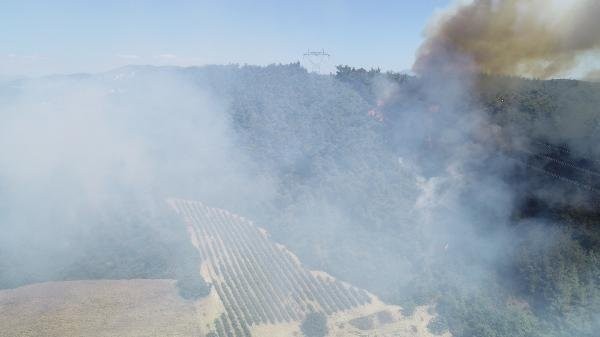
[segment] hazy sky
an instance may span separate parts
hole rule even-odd
[[[258,1],[242,0],[201,1],[123,1],[112,0],[94,1],[0,0],[0,78],[20,75],[35,76],[54,73],[97,72],[128,64],[189,65],[236,63],[263,64],[302,61],[302,54],[308,49],[324,49],[332,55],[324,69],[328,72],[336,64],[382,68],[388,70],[404,70],[410,68],[425,25],[435,10],[446,7],[451,0],[386,1],[346,0]]]

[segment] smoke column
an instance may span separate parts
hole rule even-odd
[[[493,74],[527,76],[541,78],[548,78],[567,74],[575,68],[582,56],[597,53],[600,48],[600,2],[593,0],[562,1],[554,0],[475,0],[466,4],[460,4],[439,14],[426,31],[426,40],[417,52],[417,59],[413,67],[416,72],[421,74],[427,71],[469,71]]]

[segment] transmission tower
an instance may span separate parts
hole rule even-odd
[[[312,71],[319,73],[320,73],[321,67],[324,62],[329,59],[330,55],[330,54],[326,53],[324,49],[320,51],[310,51],[310,49],[305,53],[303,55],[303,60],[308,60],[312,67]]]

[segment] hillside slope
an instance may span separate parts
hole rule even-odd
[[[299,325],[310,312],[321,312],[327,315],[327,328],[329,337],[362,336],[366,335],[420,337],[435,336],[428,331],[428,324],[435,318],[430,308],[422,305],[408,315],[398,306],[386,304],[374,295],[336,279],[325,272],[307,270],[295,256],[283,246],[271,241],[267,232],[241,217],[223,210],[207,207],[198,202],[171,199],[170,204],[186,222],[192,243],[198,250],[203,261],[197,270],[211,285],[210,295],[195,301],[184,300],[180,297],[174,280],[109,280],[48,282],[0,291],[0,337],[29,336],[61,337],[82,336],[107,337],[128,336],[184,337],[212,336],[233,337],[302,336]]]
[[[206,206],[199,202],[172,199],[168,202],[181,215],[188,226],[192,241],[202,257],[202,276],[213,285],[212,297],[218,297],[219,304],[207,309],[211,314],[202,314],[203,319],[202,326],[210,326],[212,333],[219,337],[232,336],[239,337],[262,336],[301,336],[299,327],[302,320],[311,312],[319,312],[327,315],[329,336],[371,335],[390,336],[432,336],[426,327],[433,317],[425,307],[421,307],[409,316],[403,315],[401,307],[385,304],[374,295],[338,280],[324,272],[307,270],[301,263],[298,258],[284,247],[271,241],[267,232],[246,219],[223,210]],[[220,307],[220,313],[214,311]]]

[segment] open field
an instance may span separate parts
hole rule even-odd
[[[194,302],[186,301],[179,297],[173,280],[102,280],[98,281],[81,281],[51,282],[31,285],[9,290],[0,290],[0,337],[125,337],[147,337],[151,336],[162,337],[171,337],[198,336],[202,334],[196,315],[196,307],[201,305],[202,301]]]

